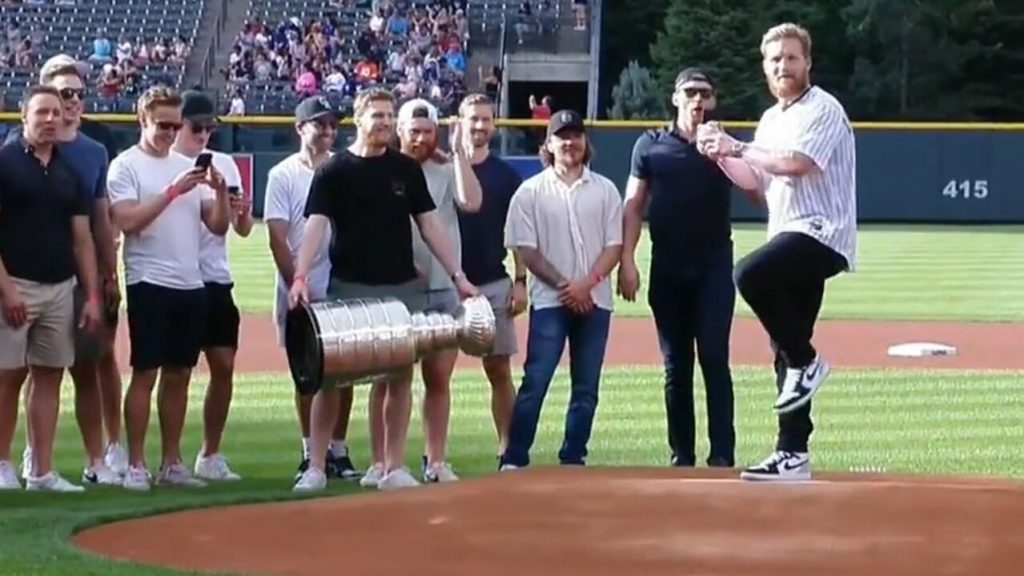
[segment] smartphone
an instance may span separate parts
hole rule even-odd
[[[228,193],[232,196],[237,197],[241,197],[241,193],[240,188],[239,186],[228,186],[227,189]]]
[[[212,153],[201,153],[196,159],[195,164],[195,168],[200,168],[204,170],[209,169],[212,163]]]

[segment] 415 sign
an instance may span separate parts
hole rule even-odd
[[[988,180],[950,180],[943,189],[942,195],[951,198],[976,199],[986,199],[989,193],[988,184]]]

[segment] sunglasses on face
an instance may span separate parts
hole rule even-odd
[[[699,94],[702,98],[707,99],[711,97],[713,93],[711,89],[707,88],[701,88],[687,87],[682,89],[684,95],[688,98],[692,98]]]
[[[73,98],[77,98],[79,100],[83,100],[87,91],[83,88],[76,89],[74,88],[64,88],[59,90],[59,93],[62,100],[69,100]]]
[[[217,127],[217,125],[213,123],[191,123],[189,125],[192,132],[197,134],[204,133],[213,133]]]
[[[176,132],[182,128],[182,123],[178,122],[163,121],[159,121],[154,123],[158,129],[164,131],[174,131]]]

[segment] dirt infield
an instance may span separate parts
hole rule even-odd
[[[816,574],[863,576],[870,574],[995,576],[1019,574],[1024,550],[1018,543],[1024,539],[1024,485],[996,480],[880,476],[822,475],[816,482],[794,485],[744,483],[720,472],[696,471],[684,475],[671,469],[573,469],[539,468],[392,493],[377,493],[286,503],[229,507],[171,514],[106,525],[78,534],[75,543],[98,554],[182,569],[299,576],[337,573],[341,557],[345,572],[383,576],[429,573],[453,576],[491,574],[626,575],[707,575],[726,576]]]
[[[815,343],[822,355],[836,366],[861,367],[897,367],[999,369],[1024,369],[1024,323],[883,322],[871,321],[823,321],[818,323]],[[653,321],[647,318],[613,317],[606,365],[638,365],[659,364],[661,359]],[[287,371],[287,364],[283,351],[277,345],[275,328],[268,314],[248,314],[243,316],[241,349],[236,362],[238,372]],[[732,338],[732,357],[734,364],[767,364],[771,359],[767,336],[758,321],[748,318],[736,318]],[[919,341],[936,342],[955,346],[959,352],[955,356],[914,359],[894,358],[887,355],[887,348],[893,344]],[[122,323],[118,336],[118,353],[122,366],[128,366],[127,326]],[[524,355],[527,323],[525,317],[517,322],[520,351],[514,363],[519,366]],[[479,367],[479,361],[461,355],[460,367]]]

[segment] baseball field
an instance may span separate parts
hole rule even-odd
[[[95,488],[78,495],[0,493],[0,575],[179,574],[189,570],[274,574],[487,574],[720,574],[832,574],[1011,574],[1022,558],[1024,488],[1017,485],[1024,468],[1024,227],[861,226],[859,271],[829,284],[816,343],[834,371],[815,401],[814,470],[823,481],[791,486],[740,484],[737,473],[669,470],[657,344],[645,301],[618,302],[587,469],[562,470],[542,467],[556,462],[567,399],[568,370],[560,370],[548,396],[534,452],[535,470],[493,475],[495,448],[488,387],[478,364],[464,358],[454,379],[449,458],[464,482],[394,493],[367,492],[353,484],[334,480],[326,499],[255,506],[249,504],[297,499],[290,492],[299,455],[298,431],[284,357],[273,341],[270,319],[274,274],[263,227],[258,225],[250,239],[230,239],[237,300],[244,314],[234,400],[224,443],[226,455],[243,481],[199,489],[159,489],[139,495],[116,488]],[[766,337],[739,298],[733,340],[738,466],[755,462],[774,448],[773,388]],[[79,482],[82,452],[69,381],[64,391],[56,457],[61,474]],[[191,460],[200,446],[204,372],[194,377],[183,449]],[[367,466],[366,388],[357,389],[349,442],[357,467]],[[957,346],[957,356],[911,359],[887,357],[889,345],[920,340]],[[763,241],[763,227],[751,224],[735,229],[737,259]],[[417,402],[410,431],[408,465],[416,472],[423,442]],[[146,451],[151,466],[158,462],[159,433],[154,409]],[[696,384],[698,439],[704,439],[703,392],[698,369]],[[18,460],[23,444],[22,419],[12,453]],[[521,374],[522,352],[512,364],[516,378]],[[122,335],[120,353],[126,368],[126,342]],[[520,342],[525,339],[525,319],[519,320]]]

